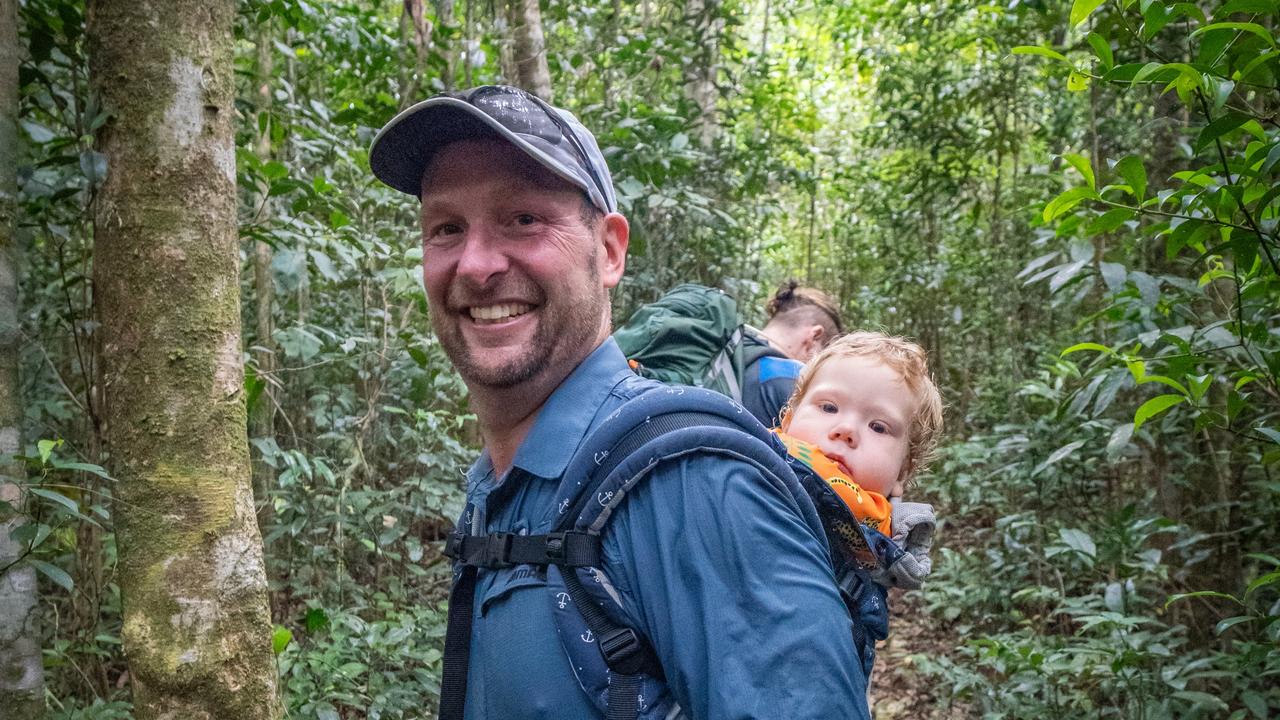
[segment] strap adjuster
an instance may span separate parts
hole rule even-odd
[[[464,543],[466,536],[464,533],[455,530],[448,535],[443,551],[444,555],[455,561],[462,558]]]
[[[510,567],[514,565],[511,559],[512,538],[515,536],[511,533],[494,533],[487,537],[483,553],[482,567],[501,568]]]
[[[566,532],[552,532],[545,535],[545,552],[547,560],[549,564],[556,564],[563,563],[567,558],[567,543]]]
[[[616,673],[631,675],[639,673],[643,668],[645,658],[641,641],[632,628],[624,627],[613,631],[599,638],[599,647],[604,656],[607,666]]]

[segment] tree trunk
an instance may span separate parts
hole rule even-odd
[[[512,49],[515,74],[515,84],[549,102],[553,101],[545,42],[543,33],[539,0],[507,0],[507,18],[512,40]]]
[[[720,15],[720,0],[693,0],[688,4],[687,17],[694,30],[699,43],[699,52],[685,73],[685,93],[698,109],[698,141],[703,150],[711,149],[719,133],[719,125],[716,109],[718,90],[716,84],[720,55],[720,37],[725,24]]]
[[[108,158],[108,175],[95,205],[95,285],[102,323],[105,436],[116,486],[114,517],[118,544],[124,647],[130,666],[136,717],[142,720],[272,720],[280,716],[260,537],[253,512],[241,360],[233,121],[234,0],[90,0],[87,11],[91,79],[110,119],[99,134],[100,148]]]
[[[21,434],[22,406],[18,378],[20,341],[17,248],[15,238],[17,207],[17,118],[19,49],[16,0],[0,0],[0,501],[20,510],[24,506],[23,465],[11,459],[23,451]],[[36,571],[29,565],[15,563],[24,553],[23,544],[10,539],[10,533],[25,520],[22,514],[0,510],[0,713],[14,720],[32,720],[43,715],[44,708],[42,659],[36,621]]]
[[[274,438],[275,432],[277,354],[273,339],[274,324],[272,311],[274,294],[272,246],[261,240],[255,240],[253,256],[255,303],[255,334],[258,351],[257,368],[263,386],[250,418],[251,438]],[[259,115],[270,117],[272,97],[273,59],[272,53],[273,41],[271,24],[259,29],[257,48],[257,108]],[[254,495],[259,507],[258,516],[260,529],[269,525],[274,515],[270,492],[275,480],[274,469],[258,455],[252,467]],[[257,224],[265,226],[270,223],[273,214],[268,185],[264,180],[257,189]],[[273,157],[271,137],[273,124],[269,121],[264,124],[260,122],[256,146],[257,157],[265,161]]]
[[[458,58],[458,43],[453,40],[444,44],[440,51],[445,60],[445,70],[442,79],[445,91],[451,91],[455,89]],[[455,22],[455,0],[437,0],[437,16],[438,22],[442,28],[451,28]]]

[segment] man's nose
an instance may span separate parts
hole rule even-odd
[[[509,259],[499,238],[492,232],[483,227],[470,227],[463,243],[455,274],[479,287],[485,285],[491,278],[506,271],[509,265]]]

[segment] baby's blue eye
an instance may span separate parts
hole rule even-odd
[[[870,426],[872,431],[880,434],[884,434],[889,432],[888,426],[883,423],[877,422],[873,422]]]
[[[825,403],[820,403],[819,408],[822,412],[832,414],[837,412],[838,408],[832,403],[828,402],[823,402]]]

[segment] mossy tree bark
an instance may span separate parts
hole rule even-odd
[[[22,451],[20,388],[18,374],[20,340],[18,302],[17,244],[14,237],[17,209],[17,118],[19,49],[16,0],[0,0],[0,501],[19,509],[23,507],[22,464],[11,459]],[[33,567],[18,563],[23,553],[24,545],[9,538],[24,518],[11,510],[0,509],[0,714],[13,720],[33,720],[42,716],[44,708],[42,659],[36,623],[36,579]]]
[[[253,512],[241,358],[232,76],[234,0],[91,0],[87,7],[91,79],[109,118],[98,139],[109,172],[94,207],[96,300],[102,322],[105,438],[116,483],[114,508],[123,609],[123,639],[131,673],[137,719],[272,719],[280,717],[261,540]]]

